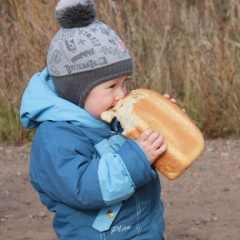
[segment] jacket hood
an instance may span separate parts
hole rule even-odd
[[[20,110],[20,120],[23,126],[27,128],[35,128],[39,126],[41,122],[48,121],[60,121],[69,122],[83,127],[100,128],[110,129],[110,125],[100,120],[95,118],[85,110],[74,104],[58,96],[55,90],[52,80],[50,76],[47,67],[41,72],[35,74],[31,79],[23,95]]]

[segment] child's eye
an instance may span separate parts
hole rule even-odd
[[[113,85],[109,86],[109,88],[113,88],[117,85],[115,84],[111,84]]]

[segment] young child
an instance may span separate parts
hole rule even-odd
[[[20,113],[21,122],[27,128],[38,128],[32,144],[30,164],[30,179],[33,186],[38,192],[42,203],[51,211],[56,213],[52,223],[59,240],[128,240],[133,239],[162,240],[164,230],[163,205],[160,195],[161,189],[157,172],[151,164],[162,154],[166,151],[167,147],[162,134],[149,129],[144,132],[138,141],[127,139],[121,135],[121,128],[116,120],[110,125],[100,120],[100,113],[114,106],[116,102],[127,94],[126,82],[133,69],[131,56],[124,44],[112,29],[103,23],[95,20],[96,10],[94,2],[90,0],[62,0],[56,7],[56,18],[62,27],[53,39],[48,52],[47,67],[41,72],[34,75],[30,81],[23,95]]]

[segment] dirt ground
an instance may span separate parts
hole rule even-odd
[[[166,240],[240,240],[240,138],[236,139],[221,139],[207,140],[204,152],[200,157],[180,178],[171,181],[160,175],[163,190],[162,195],[165,205],[165,213],[166,225],[165,236]],[[57,240],[56,236],[51,226],[52,213],[51,215],[40,202],[37,194],[33,189],[29,182],[29,159],[30,145],[24,145],[19,147],[0,144],[0,240]]]

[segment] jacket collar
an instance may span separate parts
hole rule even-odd
[[[91,115],[85,110],[74,104],[58,96],[55,90],[52,80],[50,76],[47,67],[42,72],[35,74],[31,79],[23,95],[20,110],[20,120],[24,127],[29,128],[34,128],[39,126],[41,122],[48,121],[63,121],[78,125],[83,127],[102,128],[110,130],[110,125],[100,120],[95,118]]]

